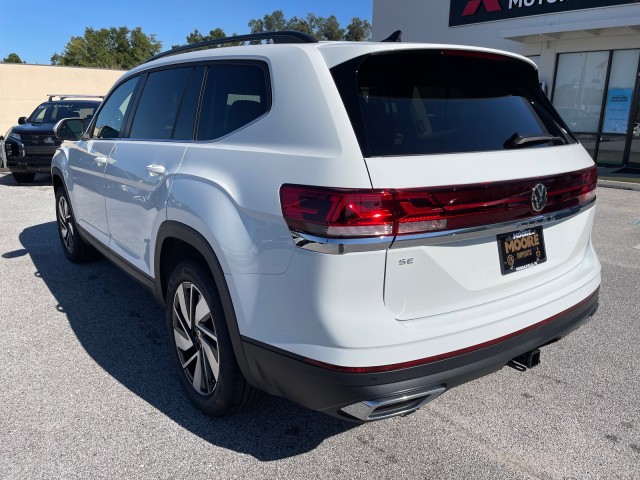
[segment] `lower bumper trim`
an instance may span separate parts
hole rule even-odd
[[[243,336],[242,345],[246,360],[252,375],[254,386],[271,394],[287,398],[308,408],[359,423],[409,413],[449,389],[499,370],[519,355],[559,340],[585,323],[597,309],[599,289],[572,308],[527,328],[485,344],[481,344],[450,357],[434,359],[426,363],[385,371],[359,372],[337,370],[309,362],[303,357]]]

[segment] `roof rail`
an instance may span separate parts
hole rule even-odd
[[[53,101],[54,96],[55,97],[59,97],[59,100],[64,100],[70,98],[98,98],[103,99],[106,97],[103,95],[97,95],[75,94],[47,94],[49,102]]]
[[[180,46],[153,56],[145,60],[143,64],[157,59],[173,55],[216,46],[221,44],[237,42],[263,40],[273,40],[273,43],[318,43],[317,39],[310,35],[302,32],[285,30],[281,31],[258,33],[247,34],[208,40],[187,45]]]

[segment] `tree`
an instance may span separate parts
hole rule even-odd
[[[273,13],[264,15],[263,19],[253,19],[248,22],[248,25],[251,29],[251,33],[259,33],[284,30],[287,28],[287,22],[283,12],[280,10],[275,10]]]
[[[277,10],[270,14],[266,14],[260,19],[253,19],[248,22],[248,25],[251,29],[251,33],[261,33],[270,31],[289,30],[294,30],[303,32],[313,36],[319,40],[344,40],[361,41],[369,39],[371,31],[371,26],[368,21],[354,16],[346,29],[342,28],[338,20],[334,14],[328,17],[317,16],[312,13],[308,13],[305,19],[294,16],[288,21],[281,10]]]
[[[108,29],[104,28],[97,30],[87,27],[83,36],[73,36],[67,44],[62,54],[55,53],[51,58],[51,64],[58,65],[106,68],[119,69],[129,69],[141,63],[149,57],[158,53],[161,49],[162,44],[156,39],[154,34],[146,35],[139,26],[130,31],[127,27],[112,27]]]
[[[372,26],[368,21],[357,17],[353,17],[350,24],[347,27],[346,31],[345,40],[352,41],[365,41],[370,40]]]
[[[219,39],[227,37],[227,35],[222,28],[216,28],[211,30],[208,35],[204,35],[196,29],[186,37],[187,44],[191,45],[197,43],[205,41]],[[214,45],[210,48],[226,47],[225,46],[241,45],[245,42],[231,42],[224,44]],[[180,45],[175,45],[171,47],[176,49]],[[232,36],[236,36],[238,34],[233,32]]]
[[[325,18],[323,17],[316,17],[315,37],[319,40],[344,40],[345,36],[345,30],[340,27],[340,23],[334,15]]]
[[[2,60],[2,62],[7,63],[13,63],[18,64],[27,63],[23,61],[22,60],[17,53],[10,53],[7,57]]]
[[[308,19],[300,18],[293,16],[286,24],[286,30],[292,30],[301,32],[306,33],[310,35],[314,35],[313,27],[312,27]]]
[[[262,18],[252,19],[247,23],[253,33],[260,33],[287,30],[294,30],[309,34],[320,40],[339,40],[362,41],[370,39],[371,24],[366,20],[354,16],[346,29],[342,28],[336,16],[321,17],[309,12],[305,18],[293,17],[287,20],[282,10],[276,10],[269,14],[265,14]],[[210,31],[209,35],[203,35],[197,28],[186,37],[187,43],[192,44],[208,40],[226,37],[224,31],[219,28]],[[234,42],[220,45],[221,46],[241,45],[245,42]],[[249,43],[258,44],[262,41],[256,40]],[[233,36],[238,35],[234,32]]]

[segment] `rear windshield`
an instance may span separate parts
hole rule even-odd
[[[536,71],[533,66],[519,60],[492,54],[454,50],[412,50],[368,55],[334,67],[332,73],[339,89],[365,156],[387,156],[455,153],[502,150],[512,148],[538,148],[575,142],[539,87]]]

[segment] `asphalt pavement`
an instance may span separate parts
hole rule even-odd
[[[412,415],[358,426],[304,409],[284,399],[264,395],[253,409],[223,420],[205,417],[192,407],[170,369],[169,348],[162,312],[148,292],[103,258],[86,265],[71,265],[63,256],[56,231],[53,190],[46,175],[31,186],[17,186],[10,175],[0,173],[0,479],[206,479],[383,479],[574,479],[640,479],[640,208],[640,192],[599,187],[594,240],[603,268],[600,308],[593,320],[565,339],[542,350],[541,365],[523,373],[509,368],[452,390]]]

